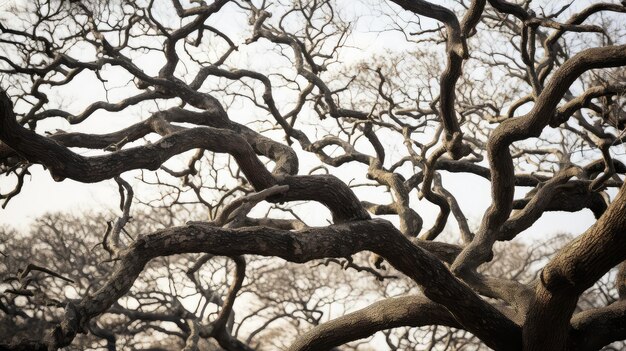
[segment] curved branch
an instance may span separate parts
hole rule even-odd
[[[67,178],[86,183],[91,183],[109,179],[129,170],[140,169],[156,170],[168,159],[175,155],[196,148],[204,148],[215,152],[228,153],[232,155],[255,188],[263,189],[275,184],[274,178],[255,155],[253,150],[243,137],[233,131],[208,127],[199,127],[173,133],[152,144],[122,150],[103,156],[84,157],[73,152],[53,140],[44,137],[22,127],[15,121],[11,102],[6,94],[2,93],[0,97],[0,139],[28,160],[46,166],[55,180],[60,181]]]
[[[536,289],[536,299],[529,312],[524,328],[524,339],[528,350],[562,350],[566,347],[568,333],[570,325],[569,321],[580,295],[610,269],[626,259],[626,224],[626,184],[621,189],[613,202],[599,220],[583,234],[560,251],[544,268],[541,275],[541,280]],[[545,329],[546,324],[551,326],[550,330]]]
[[[441,73],[440,84],[440,113],[442,124],[446,132],[444,139],[444,145],[447,151],[454,160],[470,154],[470,147],[462,143],[462,134],[455,110],[456,84],[462,73],[462,66],[463,60],[469,57],[466,38],[477,23],[487,1],[481,0],[472,1],[471,6],[461,26],[454,12],[442,6],[436,5],[427,1],[417,0],[410,1],[402,0],[391,0],[403,8],[420,15],[432,18],[445,24],[447,32],[447,61],[445,70]]]
[[[621,66],[626,64],[626,45],[587,49],[579,53],[564,63],[551,79],[537,99],[531,111],[525,116],[506,120],[497,127],[492,134],[487,146],[491,174],[492,186],[491,194],[492,202],[485,215],[475,239],[456,260],[452,269],[459,274],[464,271],[473,270],[488,259],[492,250],[492,246],[501,235],[499,230],[501,226],[508,218],[511,212],[515,186],[515,178],[513,160],[508,148],[513,142],[532,137],[537,137],[548,124],[558,104],[573,82],[584,72],[591,69]]]
[[[456,328],[462,328],[451,313],[441,305],[437,304],[422,296],[413,295],[395,298],[391,298],[377,302],[360,310],[348,314],[320,325],[299,336],[298,340],[290,346],[289,351],[304,351],[325,350],[356,340],[370,336],[379,331],[403,326],[418,327],[429,325],[443,325]]]
[[[586,351],[597,350],[613,342],[626,339],[626,300],[621,300],[608,306],[589,310],[574,315],[571,321],[572,329],[570,336],[570,345],[572,345],[574,350]]]
[[[592,87],[588,89],[581,95],[569,101],[565,104],[557,109],[556,113],[549,123],[551,127],[555,128],[566,121],[577,111],[590,105],[592,99],[605,96],[610,96],[618,94],[622,94],[626,92],[626,84],[616,84],[618,85],[600,86]]]
[[[299,263],[321,258],[334,257],[345,257],[364,250],[370,250],[382,256],[391,264],[421,285],[424,293],[428,298],[445,306],[455,317],[464,328],[476,335],[493,349],[519,350],[521,336],[519,327],[494,307],[484,301],[463,283],[456,279],[440,261],[408,241],[391,223],[381,220],[371,220],[353,222],[321,228],[310,228],[298,232],[284,231],[260,227],[237,229],[218,228],[207,225],[192,225],[165,229],[139,238],[125,251],[108,282],[92,295],[84,298],[78,306],[68,307],[65,320],[50,333],[45,341],[51,348],[66,346],[90,319],[102,313],[120,297],[128,291],[149,260],[155,257],[184,253],[202,252],[229,256],[247,254],[277,256],[290,261]]]

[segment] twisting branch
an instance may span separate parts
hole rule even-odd
[[[223,226],[235,220],[242,220],[250,211],[250,210],[260,202],[265,200],[269,197],[283,194],[289,190],[289,186],[285,185],[279,186],[278,185],[263,190],[237,199],[228,204],[220,213],[214,221],[213,225]]]
[[[624,76],[626,49],[619,24],[626,10],[625,2],[557,3],[546,6],[509,0],[434,2],[418,0],[390,0],[390,6],[356,7],[330,0],[292,1],[171,1],[170,6],[157,1],[92,2],[42,1],[14,3],[0,23],[0,167],[3,207],[16,196],[28,196],[30,171],[34,182],[49,174],[57,181],[70,179],[85,183],[114,179],[119,189],[121,215],[109,223],[104,238],[92,236],[106,217],[90,214],[85,223],[72,216],[48,215],[26,235],[0,227],[0,248],[7,271],[0,300],[0,329],[16,330],[14,339],[0,347],[15,350],[46,350],[106,343],[107,348],[155,332],[166,334],[187,350],[201,349],[207,338],[229,351],[281,346],[295,350],[328,349],[394,327],[412,327],[383,332],[390,349],[416,347],[414,340],[430,340],[429,349],[466,347],[464,341],[498,350],[596,350],[613,341],[626,338],[625,315],[625,170],[620,149],[625,143],[626,107]],[[539,226],[547,211],[591,210],[597,221],[569,245],[563,235],[531,247],[512,239]],[[140,181],[155,190],[140,196],[123,178],[128,171],[141,172]],[[380,32],[375,41],[365,40],[363,16],[376,18],[367,29]],[[369,307],[347,314],[365,296],[379,299]],[[369,286],[360,283],[363,271],[381,280]],[[236,297],[250,296],[250,308],[237,309]],[[337,304],[346,315],[324,323]],[[469,224],[477,214],[483,218],[475,234]],[[491,184],[491,194],[479,194],[480,184]],[[446,243],[445,227],[459,244]],[[391,265],[389,272],[377,270],[384,259]],[[101,122],[104,134],[87,130]],[[448,226],[452,212],[459,229]],[[482,214],[481,204],[491,199],[490,207]],[[91,332],[79,345],[76,335]],[[43,265],[29,265],[34,254]]]
[[[469,57],[466,39],[477,24],[486,2],[485,0],[476,0],[472,2],[461,26],[455,14],[447,8],[424,1],[391,0],[405,9],[421,15],[433,18],[444,23],[447,30],[447,65],[440,79],[440,113],[443,126],[446,132],[444,139],[444,144],[448,152],[453,159],[458,159],[469,154],[470,150],[469,146],[463,143],[461,132],[455,109],[455,95],[456,83],[462,73],[462,62]]]
[[[118,176],[113,179],[119,184],[120,200],[120,210],[122,210],[122,216],[117,219],[114,226],[108,224],[108,228],[103,240],[103,247],[114,257],[116,257],[122,249],[120,238],[121,233],[128,222],[131,218],[130,213],[130,209],[132,204],[134,193],[130,184]]]
[[[548,123],[555,110],[558,103],[569,87],[581,74],[590,69],[626,65],[626,45],[587,49],[581,52],[564,63],[551,79],[537,100],[532,110],[524,116],[507,120],[500,124],[493,133],[487,146],[490,166],[492,170],[491,178],[492,182],[492,204],[486,212],[475,240],[464,251],[459,257],[453,266],[453,270],[458,273],[467,270],[472,270],[485,261],[489,257],[494,243],[498,237],[500,228],[510,215],[515,187],[515,181],[513,161],[508,147],[515,141],[539,135]]]
[[[536,298],[529,312],[524,328],[524,340],[529,344],[529,350],[545,349],[546,345],[555,350],[564,349],[570,327],[569,321],[580,295],[610,269],[626,259],[626,239],[622,234],[626,229],[626,194],[626,186],[623,186],[613,202],[599,220],[582,235],[564,248],[546,265],[541,274],[541,279],[536,290]],[[544,329],[544,325],[551,325],[550,331]],[[549,338],[544,337],[546,333],[551,334]],[[536,344],[540,339],[542,344]],[[549,341],[549,345],[544,344]]]
[[[202,225],[194,225],[167,229],[139,238],[126,250],[110,280],[101,288],[90,296],[85,297],[61,325],[57,326],[48,336],[45,343],[48,347],[57,348],[69,344],[85,323],[105,310],[129,289],[148,261],[154,257],[163,256],[186,252],[203,252],[229,256],[245,254],[274,255],[295,262],[303,262],[326,257],[346,257],[363,250],[368,250],[378,253],[394,266],[420,284],[425,295],[430,299],[444,305],[467,330],[481,337],[486,343],[496,349],[503,348],[519,349],[520,328],[491,305],[483,300],[464,284],[456,279],[439,260],[412,244],[386,220],[353,221],[352,223],[328,227],[307,229],[297,232],[283,231],[260,227],[247,228],[234,230]],[[480,319],[483,323],[476,323],[476,318]]]
[[[290,351],[309,351],[325,349],[341,345],[349,341],[360,339],[371,335],[380,330],[403,326],[409,326],[418,327],[431,324],[442,325],[458,328],[462,328],[450,313],[442,306],[431,301],[423,296],[416,295],[389,299],[377,302],[367,307],[320,325],[305,333],[290,347]],[[336,330],[345,330],[349,329],[349,333],[335,333]],[[345,328],[348,324],[350,328]]]

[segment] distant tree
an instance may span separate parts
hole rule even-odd
[[[246,255],[277,257],[296,263],[336,261],[385,280],[387,265],[421,289],[406,289],[402,298],[390,291],[385,298],[350,314],[323,323],[316,309],[288,300],[285,329],[266,330],[272,346],[301,351],[330,349],[391,328],[428,326],[433,350],[468,340],[496,350],[597,350],[626,336],[626,189],[623,183],[626,166],[622,161],[626,116],[625,2],[445,1],[436,4],[419,0],[341,2],[329,0],[260,1],[41,1],[3,4],[0,22],[0,166],[3,206],[22,191],[28,175],[43,166],[53,179],[92,183],[114,179],[119,187],[121,215],[104,227],[104,218],[93,217],[103,234],[81,236],[77,243],[62,242],[75,228],[55,215],[38,223],[31,244],[6,231],[2,243],[8,285],[1,298],[4,321],[31,332],[0,347],[16,350],[47,350],[87,345],[93,339],[126,338],[129,348],[149,348],[163,336],[163,347],[203,349],[212,341],[229,350],[247,350],[258,345],[254,339],[245,341],[231,328],[233,304],[245,278]],[[520,242],[507,243],[532,227],[546,212],[591,210],[597,221],[550,257],[522,266],[534,279],[522,279],[506,264],[489,261],[523,256]],[[184,272],[206,266],[216,275],[209,293],[191,278],[186,282],[191,294],[215,294],[213,315],[180,307],[186,290],[161,292],[160,276]],[[491,193],[481,195],[492,202],[477,226],[470,224],[450,185],[474,176],[490,180]],[[279,286],[256,284],[255,298],[270,305],[275,299],[307,291],[300,285],[319,278],[320,265],[305,265]],[[609,275],[615,290],[603,301],[585,292],[621,263],[621,269]],[[371,36],[384,37],[389,51],[372,53]],[[147,214],[132,205],[139,202],[166,212]],[[275,339],[289,332],[294,343],[282,345]],[[159,314],[157,324],[146,321],[145,311]],[[362,252],[371,252],[371,266],[361,261]],[[404,347],[395,336],[388,336],[387,344]],[[431,219],[427,202],[439,210]],[[348,290],[360,288],[346,276]],[[454,236],[442,237],[446,224]],[[57,260],[37,260],[43,253]],[[322,305],[342,303],[336,297]],[[493,250],[501,242],[503,255]],[[208,217],[196,218],[200,208]]]

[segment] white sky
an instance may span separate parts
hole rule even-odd
[[[119,201],[117,184],[111,180],[93,184],[83,184],[70,180],[57,183],[39,166],[32,166],[32,177],[28,178],[21,194],[10,201],[7,208],[0,211],[0,223],[26,229],[29,223],[46,212],[59,211],[81,212],[87,210],[116,209]],[[381,28],[378,17],[363,13],[349,42],[353,46],[361,49],[347,50],[345,55],[356,62],[361,59],[386,50],[401,51],[408,46],[397,32],[378,33],[371,29]],[[485,210],[490,203],[488,182],[482,178],[470,175],[448,175],[444,174],[444,184],[456,197],[475,230]],[[148,116],[150,111],[154,111],[154,107],[132,107],[120,113],[97,112],[83,123],[72,126],[59,119],[40,123],[38,132],[51,131],[60,128],[66,131],[85,131],[103,133],[121,129]],[[589,210],[576,213],[547,213],[528,231],[533,233],[533,237],[540,237],[556,232],[580,233],[593,223],[594,218]],[[101,84],[93,84],[93,78],[84,73],[71,84],[63,88],[63,101],[69,104],[68,109],[73,112],[79,112],[83,107],[96,100],[105,98]],[[238,33],[240,26],[248,26],[243,19],[234,15],[222,15],[210,20],[226,32]],[[425,201],[417,201],[413,191],[413,204],[425,221],[425,227],[432,224],[438,209]],[[318,163],[314,156],[299,151],[301,158],[301,174]],[[360,166],[349,166],[339,169],[336,174],[348,183],[352,169],[365,170]],[[356,190],[363,199],[384,203],[376,192]],[[129,94],[128,88],[110,90],[109,99],[115,101]],[[241,48],[240,62],[248,63],[255,53],[254,49]],[[0,176],[0,189],[4,192],[12,187],[13,180]],[[159,67],[149,55],[142,59],[149,71]],[[235,108],[230,110],[231,118],[240,122],[240,112]],[[137,176],[138,171],[123,174],[124,179],[129,180]],[[454,220],[451,215],[448,229],[456,231]],[[312,214],[308,219],[310,224],[320,224]],[[138,194],[143,200],[149,198],[151,194],[143,192]],[[351,10],[357,12],[365,8],[359,5]],[[387,140],[383,138],[382,143],[394,144],[394,140]],[[0,14],[3,8],[8,2],[0,3]],[[521,196],[526,189],[518,189]],[[442,51],[442,45],[433,49]],[[430,24],[422,19],[422,25]],[[110,82],[109,87],[116,86]]]

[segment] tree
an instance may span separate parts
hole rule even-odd
[[[420,287],[421,292],[377,302],[361,310],[305,331],[289,348],[293,350],[325,350],[396,326],[449,326],[472,334],[485,345],[495,350],[595,350],[626,337],[626,236],[626,190],[622,184],[626,166],[620,160],[626,114],[624,3],[603,2],[584,5],[567,2],[448,1],[436,4],[421,0],[349,3],[328,0],[290,1],[141,2],[47,1],[11,7],[0,23],[2,91],[0,98],[0,170],[14,187],[3,190],[4,206],[22,191],[27,175],[43,166],[53,179],[92,183],[114,179],[119,187],[121,217],[110,223],[100,242],[108,265],[98,290],[81,291],[78,301],[50,301],[38,294],[37,303],[63,305],[64,315],[38,338],[18,338],[5,349],[58,349],[72,344],[79,333],[106,334],[116,326],[92,328],[95,318],[111,311],[152,264],[173,255],[200,253],[231,257],[236,267],[235,287],[243,282],[244,254],[277,257],[296,263],[336,259],[385,279],[379,270],[389,265]],[[528,283],[489,268],[496,244],[525,236],[547,211],[591,211],[597,220],[542,264],[539,276]],[[212,325],[202,328],[172,302],[169,313],[177,312],[188,350],[197,348],[200,337],[214,339],[225,349],[249,349],[227,327],[238,288],[225,298]],[[140,202],[159,208],[205,209],[209,219],[188,218],[186,224],[167,221],[159,230],[144,226],[141,235],[125,236],[132,216],[142,220],[132,205],[137,190]],[[476,176],[490,180],[489,206],[477,226],[469,224],[455,193],[443,187]],[[81,264],[69,261],[68,267],[46,268],[25,258],[11,279],[19,284],[3,294],[34,294],[31,273],[66,280]],[[620,263],[622,268],[610,276],[620,297],[606,305],[588,304],[580,296]],[[388,52],[369,54],[368,45],[372,30],[387,41]],[[371,251],[372,268],[351,256]],[[458,224],[451,239],[441,238],[447,224]],[[124,117],[124,127],[111,130],[114,116]],[[15,236],[5,235],[6,251],[15,244]],[[434,216],[423,208],[428,202],[439,210]],[[515,199],[516,190],[530,189],[522,198]],[[374,18],[369,27],[355,17]],[[89,262],[103,260],[94,253]]]

